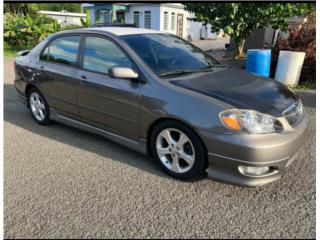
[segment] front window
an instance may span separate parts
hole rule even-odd
[[[85,43],[83,57],[83,68],[86,70],[98,72],[103,73],[108,73],[109,68],[116,66],[123,67],[127,67],[131,68],[132,64],[125,54],[112,42],[106,39],[98,37],[92,37],[90,36],[86,38]]]
[[[173,35],[165,34],[146,34],[142,35],[126,35],[121,37],[144,61],[157,75],[165,75],[166,73],[183,72],[190,72],[201,71],[205,69],[209,69],[219,64],[218,62],[198,48],[183,40]]]

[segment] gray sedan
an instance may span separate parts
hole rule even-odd
[[[218,180],[246,186],[262,185],[278,179],[284,171],[295,159],[303,142],[308,121],[301,102],[295,93],[280,83],[223,65],[193,45],[178,37],[158,31],[127,27],[97,27],[56,33],[43,41],[30,51],[21,51],[15,61],[15,86],[20,96],[27,104],[35,121],[43,125],[56,121],[98,134],[145,154],[150,154],[169,175],[181,179],[197,179],[207,171],[209,176]]]

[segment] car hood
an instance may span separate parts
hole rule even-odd
[[[195,77],[190,76],[182,80],[178,80],[178,79],[170,81],[172,84],[191,90],[207,95],[229,104],[236,108],[247,109],[252,109],[263,113],[267,113],[277,117],[281,116],[283,111],[293,104],[297,100],[297,96],[285,86],[273,80],[264,78],[247,72],[246,71],[233,68],[227,68],[219,71]]]

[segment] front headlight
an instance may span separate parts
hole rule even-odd
[[[246,132],[252,134],[260,134],[277,132],[281,132],[283,129],[282,124],[275,118],[269,115],[257,112],[257,111],[252,110],[230,109],[232,110],[227,110],[220,113],[220,119],[222,123],[225,127],[234,131],[241,131]]]

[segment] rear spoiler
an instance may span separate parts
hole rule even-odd
[[[21,50],[23,51],[19,51],[17,54],[17,57],[24,56],[25,56],[32,50]]]

